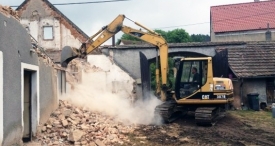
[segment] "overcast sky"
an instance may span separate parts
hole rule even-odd
[[[109,24],[118,14],[123,14],[127,17],[144,25],[152,29],[162,29],[166,31],[171,30],[178,28],[184,29],[190,34],[210,34],[210,26],[209,22],[210,16],[210,7],[219,5],[239,3],[248,2],[252,2],[255,0],[128,0],[130,1],[119,2],[75,5],[56,6],[57,8],[87,34],[90,36],[96,32],[103,26]],[[49,0],[52,4],[61,3],[85,2],[100,1],[104,1],[102,0]],[[0,0],[0,4],[3,5],[17,6],[21,4],[25,0]],[[130,26],[134,28],[140,28],[128,20],[124,20],[124,25]],[[120,32],[116,37],[117,39],[123,34]]]

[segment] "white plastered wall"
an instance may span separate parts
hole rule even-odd
[[[21,110],[22,118],[21,116],[22,129],[22,133],[24,129],[24,116],[23,118],[24,112],[24,70],[26,70],[33,71],[32,76],[32,90],[31,97],[32,101],[35,100],[36,97],[36,105],[32,105],[32,117],[36,117],[37,118],[32,118],[32,132],[35,133],[36,133],[36,128],[39,124],[40,120],[40,102],[39,77],[39,67],[34,65],[23,63],[21,63]],[[33,108],[36,107],[36,109]],[[36,125],[33,125],[34,124]]]
[[[30,31],[30,33],[39,43],[43,48],[48,49],[53,49],[57,50],[61,49],[65,46],[69,46],[73,47],[78,48],[80,47],[82,43],[79,39],[74,37],[72,34],[71,30],[69,29],[58,20],[53,17],[44,17],[46,18],[41,18],[40,21],[31,21],[27,19],[23,19],[19,22],[22,24],[26,27],[28,27]],[[43,26],[53,26],[53,33],[54,39],[52,40],[44,40],[43,37]]]

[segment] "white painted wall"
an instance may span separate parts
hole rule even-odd
[[[24,120],[23,116],[24,110],[24,74],[24,70],[30,70],[36,72],[32,74],[32,98],[31,96],[32,101],[36,99],[36,106],[35,104],[36,109],[32,108],[32,116],[37,118],[35,119],[34,117],[32,120],[32,132],[35,133],[36,133],[36,128],[39,124],[40,120],[40,100],[39,77],[39,67],[34,65],[23,63],[21,63],[21,113],[22,117],[21,118],[22,132],[23,134],[24,126]],[[32,107],[34,107],[33,105]]]
[[[0,145],[2,145],[3,139],[3,135],[4,131],[3,126],[3,54],[1,50],[0,53]]]
[[[31,21],[29,24],[29,29],[32,28],[32,32],[31,30],[30,33],[34,38],[37,42],[38,41],[39,31],[39,22],[37,21]]]
[[[77,48],[79,48],[81,45],[82,44],[78,39],[71,35],[71,34],[70,30],[66,28],[63,24],[61,24],[62,36],[62,44],[63,48],[65,46],[71,46]]]
[[[100,79],[101,84],[104,83],[105,83],[106,90],[111,90],[111,92],[123,95],[126,95],[131,93],[133,89],[133,83],[135,80],[131,77],[124,71],[110,60],[107,56],[103,55],[88,55],[87,57],[87,61],[89,62],[91,66],[95,66],[98,67],[103,70],[103,71],[88,73],[90,74],[83,74],[83,82],[91,75],[93,75],[93,78],[98,79]]]
[[[70,30],[66,28],[63,24],[61,24],[59,20],[54,18],[55,17],[47,17],[45,18],[41,18],[40,21],[31,21],[27,19],[23,19],[19,22],[22,24],[26,27],[29,27],[30,31],[30,33],[39,43],[43,48],[48,49],[52,49],[59,50],[63,48],[65,46],[71,46],[77,48],[78,48],[81,46],[82,42],[80,41],[72,35]],[[43,26],[53,26],[53,30],[54,38],[53,40],[44,40],[43,37]]]

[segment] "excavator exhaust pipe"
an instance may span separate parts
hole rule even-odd
[[[62,67],[67,68],[67,67],[69,63],[69,62],[78,57],[78,53],[76,49],[75,51],[72,47],[68,46],[64,46],[66,47],[63,47],[61,54],[61,62],[60,62]]]

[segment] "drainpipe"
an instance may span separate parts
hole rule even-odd
[[[240,86],[241,90],[240,93],[241,91],[240,95],[241,93],[241,107],[243,111],[244,102],[243,104],[243,78],[241,78],[241,82]]]

